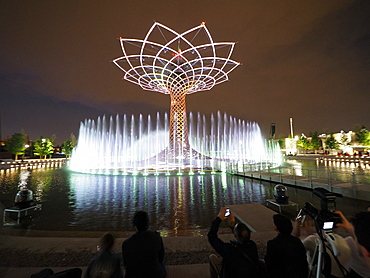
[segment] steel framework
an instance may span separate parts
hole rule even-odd
[[[170,95],[170,152],[176,157],[180,155],[186,158],[191,150],[189,145],[186,109],[186,95],[201,91],[210,90],[214,86],[228,80],[228,74],[237,67],[240,63],[230,59],[235,43],[231,42],[214,42],[204,22],[197,26],[183,33],[179,33],[162,24],[155,22],[146,35],[144,39],[120,38],[121,47],[124,55],[112,61],[124,72],[123,79],[127,80],[140,86],[144,89]]]

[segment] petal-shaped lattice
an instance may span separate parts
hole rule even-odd
[[[143,40],[139,39],[132,39],[120,38],[121,45],[124,56],[118,58],[113,61],[124,73],[124,79],[139,85],[146,90],[155,91],[168,94],[176,90],[180,90],[188,94],[200,91],[209,90],[214,86],[228,80],[228,74],[240,64],[240,63],[230,59],[235,43],[231,42],[222,42],[215,43],[204,23],[185,32],[180,34],[162,24],[155,22]]]

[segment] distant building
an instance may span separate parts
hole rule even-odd
[[[352,155],[364,153],[365,151],[370,149],[370,146],[364,146],[360,145],[356,140],[356,136],[355,132],[351,131],[346,132],[342,130],[340,132],[332,134],[336,141],[338,142],[339,146],[339,150],[330,150],[330,153],[335,155],[340,154],[345,154]],[[295,155],[300,153],[300,149],[297,148],[297,144],[299,140],[299,136],[295,136],[294,138],[285,138],[285,148],[284,150],[286,155]],[[325,141],[331,134],[322,134],[318,136],[322,142],[322,149],[317,153],[323,153],[327,150],[329,150],[326,146]],[[310,137],[306,137],[309,141],[313,139]]]
[[[285,138],[285,148],[284,150],[286,155],[296,155],[298,151],[297,147],[297,143],[299,139],[298,135],[293,138]]]

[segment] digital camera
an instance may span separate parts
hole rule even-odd
[[[321,199],[321,210],[314,207],[311,203],[307,202],[305,203],[305,207],[303,208],[303,212],[308,215],[316,221],[322,230],[324,227],[324,223],[331,222],[333,223],[332,228],[338,223],[341,223],[341,219],[339,215],[333,212],[336,210],[335,195],[331,192],[323,188],[315,188],[312,192]],[[325,227],[327,230],[327,226]]]

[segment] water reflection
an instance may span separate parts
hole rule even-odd
[[[148,211],[152,226],[160,231],[165,235],[180,235],[191,231],[194,235],[201,229],[206,229],[220,207],[228,204],[263,203],[266,197],[265,186],[258,182],[226,174],[183,176],[109,176],[82,174],[69,172],[63,169],[55,170],[34,170],[30,176],[29,186],[35,193],[36,198],[41,201],[43,205],[41,213],[29,223],[24,224],[24,228],[41,230],[110,231],[123,231],[132,229],[130,221],[135,211],[140,210]],[[1,201],[8,207],[12,205],[12,201],[16,192],[19,172],[8,173],[3,175],[1,186],[4,193]]]
[[[148,211],[153,225],[160,230],[177,235],[180,230],[199,229],[206,228],[208,224],[210,215],[214,216],[219,207],[228,204],[263,202],[265,197],[264,188],[261,184],[241,179],[236,179],[232,176],[224,174],[212,175],[178,176],[147,176],[143,177],[121,176],[97,176],[71,173],[70,178],[70,186],[74,196],[74,218],[70,225],[76,227],[98,230],[103,226],[105,230],[127,229],[131,228],[129,221],[132,217],[136,210],[144,210]]]
[[[29,231],[35,230],[64,231],[132,231],[130,220],[136,210],[146,210],[149,214],[152,227],[161,231],[163,236],[184,235],[197,235],[209,227],[210,223],[217,214],[219,207],[231,204],[264,203],[266,198],[273,198],[273,189],[275,185],[267,182],[261,182],[223,173],[212,175],[176,176],[110,176],[73,173],[63,169],[50,170],[44,169],[32,170],[29,177],[28,184],[35,197],[42,202],[42,209],[37,216],[22,219],[20,228]],[[7,207],[12,207],[20,175],[20,171],[0,171],[0,201]],[[315,207],[320,208],[320,201],[318,197],[313,195],[312,191],[297,188],[289,187],[288,194],[291,200],[298,203],[299,207],[303,207],[305,202],[311,202]],[[367,208],[369,202],[337,197],[337,207],[348,215]],[[293,217],[295,211],[291,211]]]

